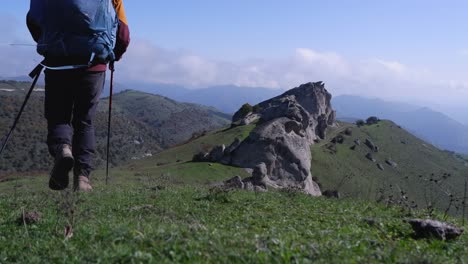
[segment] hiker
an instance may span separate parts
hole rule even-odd
[[[88,1],[66,0],[49,1],[45,0],[31,0],[31,5],[27,17],[27,26],[34,40],[38,43],[37,50],[45,58],[42,64],[45,68],[45,117],[47,121],[48,130],[47,141],[49,152],[55,160],[53,168],[50,174],[49,187],[53,190],[65,190],[69,184],[69,172],[73,169],[73,185],[74,191],[91,191],[92,187],[89,180],[92,169],[92,157],[95,152],[95,133],[93,125],[93,120],[104,85],[108,62],[113,68],[113,61],[118,61],[126,51],[130,41],[129,29],[124,9],[123,0]]]

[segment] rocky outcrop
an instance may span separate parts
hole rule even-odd
[[[243,180],[244,188],[266,187],[281,188],[298,187],[307,193],[316,196],[322,195],[317,183],[313,181],[311,173],[311,155],[310,146],[315,142],[324,138],[328,126],[334,125],[336,115],[331,106],[331,96],[327,91],[322,82],[304,84],[279,96],[263,102],[256,107],[258,120],[257,126],[244,141],[236,143],[225,149],[223,157],[217,161],[239,167],[253,169],[252,177]],[[239,114],[235,121],[240,124],[245,123],[243,119],[250,118],[251,114],[247,114],[241,119]],[[206,157],[212,157],[211,153]]]

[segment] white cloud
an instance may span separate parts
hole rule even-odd
[[[205,58],[187,51],[162,49],[145,40],[135,40],[123,61],[119,64],[120,72],[125,79],[136,81],[157,82],[188,85],[194,88],[225,84],[231,84],[242,86],[277,88],[290,88],[306,82],[315,81],[323,81],[327,84],[327,88],[335,95],[344,94],[357,94],[384,98],[404,100],[416,100],[456,102],[468,99],[468,80],[453,80],[449,78],[437,78],[435,74],[428,70],[409,66],[400,61],[377,58],[364,59],[353,61],[333,52],[321,52],[307,48],[297,48],[290,56],[280,59],[262,59],[248,60],[241,62],[232,62]]]
[[[468,79],[458,79],[451,76],[440,77],[430,70],[413,67],[395,59],[373,58],[363,58],[359,60],[351,60],[334,52],[324,52],[302,47],[292,51],[289,56],[279,59],[254,59],[237,62],[211,59],[185,50],[173,50],[161,48],[148,41],[133,39],[129,50],[122,61],[117,64],[118,76],[119,81],[140,81],[152,83],[162,83],[183,84],[194,88],[225,84],[232,84],[240,86],[248,86],[278,88],[291,88],[308,81],[323,81],[327,84],[327,88],[335,95],[344,94],[356,94],[394,99],[402,98],[407,99],[423,99],[427,101],[445,100],[449,102],[466,101],[468,97]],[[0,76],[11,76],[26,75],[41,58],[35,54],[35,47],[25,47],[2,45],[0,49]],[[0,25],[10,25],[1,27],[0,43],[33,43],[28,37],[19,37],[14,28],[19,24],[6,17],[0,17]]]

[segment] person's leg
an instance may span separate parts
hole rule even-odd
[[[75,190],[78,186],[78,180],[82,180],[89,185],[88,179],[92,170],[92,163],[93,155],[95,152],[95,132],[93,124],[93,121],[104,85],[105,79],[105,72],[83,72],[76,84],[76,86],[73,92],[74,100],[73,121],[72,121],[74,132],[72,147],[75,160],[74,172],[75,186]]]
[[[47,120],[48,130],[47,141],[49,152],[56,159],[50,176],[49,187],[54,190],[62,190],[66,188],[69,182],[68,173],[73,166],[73,159],[71,151],[72,136],[73,132],[71,125],[73,102],[71,91],[73,87],[72,73],[67,71],[45,71],[45,116]]]

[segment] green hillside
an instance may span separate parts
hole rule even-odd
[[[111,155],[111,162],[115,165],[120,165],[133,159],[138,159],[158,153],[162,149],[182,143],[188,140],[195,134],[222,127],[229,123],[229,116],[219,112],[215,109],[193,104],[179,103],[164,97],[133,91],[126,91],[115,95],[114,108],[112,120]],[[37,91],[33,93],[24,112],[19,124],[0,161],[0,174],[24,172],[45,171],[50,169],[52,160],[49,156],[45,142],[47,134],[43,110],[44,93],[42,87],[38,87]],[[0,81],[0,137],[6,135],[23,101],[26,92],[29,88],[30,82]],[[107,99],[103,99],[98,110],[95,121],[97,141],[97,153],[94,166],[101,166],[105,159],[107,139],[107,111],[108,103]]]
[[[461,160],[451,153],[442,151],[410,134],[391,121],[382,121],[377,124],[358,127],[354,125],[343,123],[337,129],[332,129],[325,140],[312,147],[312,172],[321,184],[323,190],[339,190],[344,196],[369,200],[376,200],[391,203],[402,203],[412,206],[416,205],[420,208],[429,209],[434,207],[443,210],[448,208],[451,213],[460,213],[464,182],[468,177],[468,167],[465,162]],[[370,139],[379,148],[379,152],[373,152],[365,143],[366,139]],[[343,144],[331,142],[338,134],[344,138]],[[365,157],[370,152],[376,161],[374,162]],[[360,139],[361,145],[351,149],[355,144],[356,139]],[[344,132],[348,127],[353,135],[347,136]],[[397,167],[392,167],[386,160],[395,162]],[[381,164],[383,170],[379,169],[377,164]]]
[[[195,104],[181,103],[165,97],[132,90],[127,90],[113,96],[113,101],[115,105],[114,113],[125,115],[132,119],[140,121],[152,128],[152,134],[157,135],[160,139],[159,145],[164,148],[170,147],[190,139],[195,132],[210,131],[227,125],[230,121],[230,116],[220,112],[214,108]],[[108,99],[104,99],[99,110],[103,112],[107,112]]]
[[[440,150],[415,137],[390,121],[382,121],[378,124],[359,127],[348,123],[340,123],[338,127],[329,130],[327,139],[312,147],[312,174],[322,187],[322,191],[329,190],[338,190],[343,197],[355,198],[371,201],[378,201],[390,204],[403,204],[408,210],[421,209],[430,210],[435,209],[456,215],[460,215],[464,181],[468,174],[468,164],[455,154]],[[217,164],[190,162],[193,155],[203,150],[207,151],[216,145],[224,144],[229,145],[237,137],[241,139],[245,138],[255,125],[245,126],[210,133],[191,142],[162,152],[150,158],[131,163],[126,170],[138,175],[166,175],[177,181],[202,183],[225,180],[236,175],[244,176],[248,175],[243,169]],[[366,139],[373,141],[379,148],[379,152],[373,152],[365,144]],[[330,142],[338,135],[343,135],[344,142],[335,144]],[[351,151],[355,139],[360,139],[361,144]],[[370,152],[377,161],[373,162],[365,157]],[[343,133],[348,127],[353,135],[348,136]],[[386,160],[396,162],[396,167],[387,164]],[[377,164],[381,164],[384,170],[380,170]]]
[[[214,163],[199,163],[191,162],[193,155],[202,151],[207,151],[217,145],[224,144],[227,146],[233,142],[236,137],[242,140],[246,138],[255,125],[249,125],[223,130],[209,132],[205,135],[184,144],[165,150],[150,158],[134,161],[124,167],[120,167],[120,173],[132,173],[138,176],[150,175],[151,176],[162,176],[170,178],[173,181],[188,184],[202,184],[217,182],[238,175],[246,178],[249,175],[243,169]]]
[[[418,183],[420,174],[426,177],[448,172],[450,176],[439,184],[444,187],[456,188],[462,181],[461,176],[466,170],[463,160],[452,153],[440,151],[414,137],[389,121],[383,121],[376,125],[359,127],[349,124],[342,124],[329,132],[329,138],[312,147],[313,159],[313,174],[324,188],[338,188],[345,198],[339,199],[316,198],[288,190],[263,193],[219,190],[206,185],[237,175],[245,177],[249,174],[242,169],[218,164],[189,162],[194,154],[220,144],[230,144],[235,138],[244,139],[256,125],[251,125],[209,132],[186,143],[160,152],[151,157],[133,161],[126,166],[112,167],[110,185],[105,185],[103,171],[98,171],[91,177],[95,191],[89,194],[58,193],[47,190],[47,177],[10,177],[0,185],[0,263],[18,262],[40,263],[45,261],[75,263],[92,262],[159,263],[337,263],[465,263],[468,259],[468,236],[464,235],[455,241],[441,241],[429,239],[416,239],[406,219],[431,217],[461,225],[462,218],[445,214],[443,206],[432,212],[420,207],[411,209],[395,195],[394,202],[389,202],[388,196],[398,188],[404,189],[411,200],[422,192],[420,188],[429,188],[433,197],[437,196],[437,189]],[[374,156],[380,162],[387,157],[399,164],[395,169],[386,165],[381,172],[375,163],[361,157],[369,152],[364,144],[351,151],[351,142],[356,138],[370,138],[380,149]],[[37,223],[25,225],[21,218],[27,212],[39,212],[41,217]],[[344,135],[342,144],[329,145],[330,140],[347,129],[351,128],[351,136]],[[378,188],[383,188],[386,199],[379,201]],[[66,238],[66,231],[66,227],[73,227],[73,236]],[[445,204],[439,200],[436,206]]]

